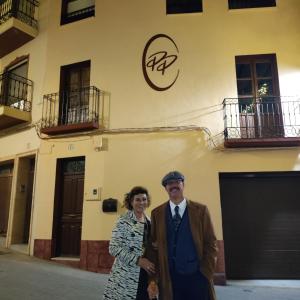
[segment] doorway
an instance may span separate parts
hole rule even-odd
[[[33,190],[35,171],[35,157],[19,157],[16,185],[16,190],[14,202],[13,217],[10,247],[15,250],[28,254],[29,250],[28,245],[29,245],[30,233],[31,218],[32,212]]]
[[[86,61],[78,63],[61,67],[60,97],[60,117],[59,121],[60,125],[66,125],[82,123],[88,122],[89,118],[89,98],[90,88],[89,90],[90,82],[90,61]]]
[[[53,229],[53,252],[56,257],[72,257],[76,258],[80,256],[81,232],[84,189],[85,165],[85,157],[74,157],[76,158],[58,159],[57,164],[56,184],[55,195],[55,201]]]
[[[241,138],[263,138],[280,137],[284,135],[282,116],[281,103],[278,78],[277,63],[275,54],[267,54],[263,55],[254,55],[238,56],[235,58],[236,62],[236,71],[238,98],[238,108],[241,132]]]
[[[13,164],[11,163],[7,163],[9,164],[4,164],[0,166],[0,245],[5,248],[8,225],[9,212],[11,195],[12,182],[13,174]]]

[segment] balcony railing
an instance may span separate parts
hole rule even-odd
[[[4,73],[0,75],[0,106],[5,106],[27,112],[31,111],[32,96],[33,86],[33,82],[30,80],[12,73]]]
[[[224,122],[225,131],[224,129],[225,146],[232,147],[242,147],[246,145],[253,146],[284,146],[290,144],[289,146],[299,145],[300,139],[300,99],[296,97],[268,96],[263,97],[226,98],[223,102]]]
[[[39,4],[39,1],[35,0],[7,0],[5,1],[0,1],[0,25],[7,21],[9,19],[13,17],[27,24],[32,27],[37,29],[38,25],[36,17],[36,10]]]
[[[103,101],[101,101],[103,93],[97,88],[93,86],[77,89],[75,89],[70,91],[64,90],[60,92],[44,95],[43,100],[43,106],[41,132],[48,134],[55,134],[99,128],[103,109],[102,110]]]

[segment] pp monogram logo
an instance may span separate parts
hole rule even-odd
[[[177,66],[178,58],[178,48],[173,39],[168,36],[164,34],[158,34],[150,38],[145,47],[143,52],[142,65],[144,77],[146,81],[150,87],[157,91],[164,91],[168,89],[173,86],[177,79],[179,75],[179,70]]]

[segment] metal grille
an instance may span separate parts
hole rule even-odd
[[[38,28],[36,13],[39,2],[35,0],[8,0],[0,2],[0,25],[7,21],[9,19],[13,17],[31,26],[31,27]]]
[[[0,75],[0,105],[8,106],[24,111],[31,112],[31,106],[33,94],[32,95],[33,87],[33,82],[28,79],[12,73],[4,73]]]
[[[225,98],[223,102],[224,122],[225,129],[224,133],[225,139],[240,138],[246,139],[257,138],[295,137],[300,137],[300,99],[295,97],[284,97],[280,96],[276,97],[269,97]]]
[[[99,122],[99,116],[101,111],[100,104],[104,104],[99,99],[104,95],[99,89],[93,86],[68,91],[64,90],[60,92],[44,95],[43,100],[42,128],[48,128],[63,125],[80,124],[90,122]]]

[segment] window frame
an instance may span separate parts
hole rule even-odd
[[[74,96],[78,95],[81,100],[82,93],[82,89],[90,87],[91,62],[91,60],[87,60],[85,61],[79,62],[67,65],[61,66],[60,71],[60,86],[59,93],[60,97],[59,110],[59,115],[62,117],[59,121],[63,124],[82,123],[77,121],[80,119],[81,121],[81,113],[79,116],[76,111],[89,104],[83,101],[75,105],[71,103],[70,99],[72,95]],[[76,87],[75,90],[72,90],[71,85],[71,72],[79,72],[80,81],[80,86]],[[85,86],[82,79],[84,67],[88,69],[88,85]],[[73,113],[71,112],[75,109],[75,118]],[[65,111],[65,115],[61,112]],[[83,95],[83,99],[85,99],[84,94]],[[76,122],[73,120],[76,119]]]
[[[68,8],[68,4],[69,4],[71,0],[62,0],[61,11],[61,22],[60,24],[62,25],[74,22],[91,17],[94,17],[95,15],[95,3],[94,5],[81,10],[82,12],[74,15],[69,15],[67,10]],[[80,11],[80,10],[78,11],[79,13]]]
[[[203,0],[196,0],[190,1],[192,0],[187,0],[182,3],[180,3],[180,0],[179,1],[177,0],[166,0],[166,13],[167,15],[180,14],[199,13],[202,13],[203,11]],[[199,7],[196,8],[194,7],[196,3],[199,3]],[[177,3],[173,3],[176,2],[177,1]]]
[[[276,0],[259,0],[256,2],[260,2],[264,1],[267,2],[260,5],[254,3],[248,0],[228,0],[228,6],[229,10],[242,9],[257,8],[276,7],[277,5]],[[267,3],[268,2],[270,3]]]

